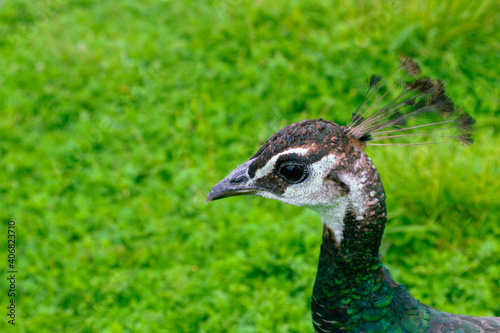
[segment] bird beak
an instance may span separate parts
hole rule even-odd
[[[250,178],[248,174],[248,170],[249,166],[253,161],[253,159],[239,166],[231,172],[221,181],[214,186],[209,192],[206,201],[206,205],[211,201],[233,196],[246,195],[255,195],[261,191],[265,191],[265,189],[259,187],[254,185],[249,185]]]

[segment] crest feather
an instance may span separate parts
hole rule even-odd
[[[443,82],[426,76],[421,76],[421,69],[417,62],[403,54],[399,59],[400,67],[390,78],[383,81],[381,76],[372,75],[369,80],[368,87],[364,100],[353,115],[351,121],[345,128],[345,132],[364,142],[369,141],[368,145],[375,141],[397,138],[422,136],[455,139],[459,141],[462,145],[467,146],[473,143],[472,134],[475,122],[474,118],[466,112],[456,109],[452,100],[447,96]],[[400,71],[405,71],[406,75],[399,79],[394,85],[389,87],[385,93],[364,110],[368,103],[386,83],[392,77]],[[396,98],[381,107],[377,107],[385,96],[392,90],[402,84],[403,89]],[[410,144],[429,144],[429,141],[424,143],[403,143],[403,145]],[[385,145],[379,143],[375,145]]]

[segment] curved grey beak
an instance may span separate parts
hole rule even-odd
[[[221,181],[214,186],[209,192],[206,201],[206,205],[211,201],[220,199],[232,196],[245,195],[254,195],[261,191],[265,191],[265,189],[259,187],[254,185],[248,185],[250,178],[248,174],[248,167],[253,161],[253,159],[239,166],[231,172]]]

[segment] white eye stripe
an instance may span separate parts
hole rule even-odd
[[[307,154],[309,150],[308,148],[291,148],[280,153],[275,156],[272,157],[263,167],[257,170],[253,179],[252,178],[252,183],[253,181],[262,177],[273,171],[275,167],[275,165],[279,157],[283,155],[290,154],[295,154],[303,156]]]

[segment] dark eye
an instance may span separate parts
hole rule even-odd
[[[284,179],[292,183],[299,183],[306,179],[307,175],[308,175],[306,167],[300,164],[296,164],[288,163],[289,164],[284,164],[279,167],[278,172]]]

